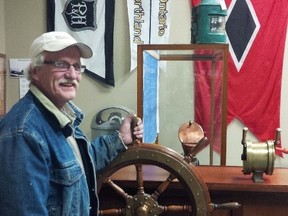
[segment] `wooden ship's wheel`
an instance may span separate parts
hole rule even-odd
[[[100,209],[99,212],[99,216],[110,215],[139,216],[149,216],[168,215],[171,213],[178,215],[208,216],[216,208],[220,208],[224,207],[231,208],[238,207],[238,203],[226,204],[222,204],[218,205],[211,203],[210,195],[207,187],[197,172],[194,165],[191,163],[192,155],[190,154],[183,156],[173,150],[158,144],[145,144],[137,142],[134,142],[134,144],[128,148],[128,150],[118,155],[106,169],[97,175],[98,190],[98,194],[104,184],[105,184],[114,189],[124,200],[126,204],[122,208]],[[145,192],[142,168],[143,165],[151,165],[159,167],[167,171],[167,177],[158,187],[155,191],[150,194]],[[187,194],[188,205],[181,205],[172,203],[168,205],[162,205],[158,203],[158,199],[165,191],[173,180],[178,180],[183,187]],[[125,191],[111,180],[111,175],[123,168],[128,166],[135,166],[135,171],[137,191],[134,195],[126,193]]]

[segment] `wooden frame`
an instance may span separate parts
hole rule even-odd
[[[226,144],[227,122],[227,82],[228,60],[229,49],[227,44],[163,44],[159,45],[153,44],[147,45],[143,44],[138,46],[137,51],[137,115],[143,119],[143,75],[144,51],[163,51],[163,55],[158,56],[158,61],[195,61],[193,60],[202,61],[215,61],[209,56],[202,55],[198,56],[190,53],[186,54],[186,51],[192,51],[211,50],[214,52],[221,51],[221,56],[223,63],[222,85],[221,102],[222,100],[221,109],[222,114],[221,117],[221,125],[214,125],[213,120],[210,121],[211,128],[212,134],[217,126],[221,127],[221,138],[220,161],[220,165],[225,166],[226,164]],[[213,146],[210,142],[210,165],[213,165]],[[171,54],[166,55],[165,52],[169,53],[171,51],[184,51],[177,54]],[[213,106],[215,101],[212,96],[211,106]],[[212,62],[212,69],[214,66]]]
[[[6,112],[6,55],[0,53],[0,117],[4,116]]]

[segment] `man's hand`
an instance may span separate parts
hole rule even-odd
[[[126,116],[121,125],[119,129],[120,136],[125,144],[131,144],[133,140],[133,135],[137,138],[139,139],[142,138],[143,134],[143,126],[142,121],[141,119],[137,117],[132,115],[127,115],[129,116]],[[136,124],[134,124],[135,122],[133,121],[136,121]],[[131,127],[135,126],[134,127],[134,128]]]

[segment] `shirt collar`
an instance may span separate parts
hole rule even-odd
[[[29,88],[30,90],[45,108],[51,112],[56,117],[60,124],[61,128],[64,128],[67,124],[71,124],[76,118],[76,116],[72,108],[67,104],[60,110],[38,89],[33,83],[30,83]]]

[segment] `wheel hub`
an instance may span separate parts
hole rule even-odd
[[[158,215],[162,213],[162,211],[156,200],[151,196],[149,194],[141,193],[137,193],[137,194],[127,200],[126,211],[126,215],[137,216],[153,216]]]

